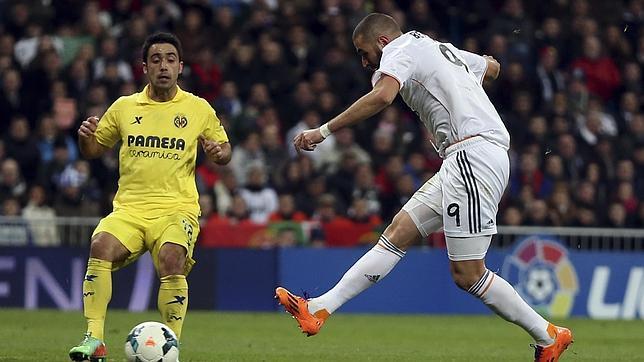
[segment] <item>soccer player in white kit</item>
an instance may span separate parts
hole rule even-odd
[[[386,15],[375,13],[364,18],[354,29],[353,41],[365,68],[374,71],[372,78],[373,89],[332,120],[318,128],[301,132],[294,140],[295,148],[311,151],[331,133],[371,117],[392,103],[398,92],[409,107],[417,113],[434,138],[434,146],[444,161],[438,173],[423,185],[403,207],[380,237],[378,243],[351,267],[333,288],[321,296],[307,300],[292,294],[282,287],[276,288],[276,296],[289,313],[295,317],[304,333],[312,335],[317,333],[328,316],[347,301],[386,276],[403,256],[410,245],[444,227],[451,274],[457,285],[479,299],[501,317],[520,326],[535,339],[535,361],[556,361],[572,341],[572,331],[551,324],[532,309],[506,281],[486,268],[484,259],[492,237],[497,232],[496,219],[498,204],[510,178],[508,154],[510,135],[482,87],[483,80],[497,78],[499,66],[496,60],[460,50],[449,43],[442,43],[414,30],[403,34],[394,19]]]

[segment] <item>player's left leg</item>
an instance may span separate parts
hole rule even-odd
[[[482,139],[475,138],[456,145],[452,150],[448,150],[448,155],[442,166],[443,204],[443,221],[452,276],[457,285],[478,298],[499,316],[522,327],[535,339],[538,351],[549,346],[550,356],[553,362],[573,340],[569,330],[554,327],[527,304],[507,281],[487,269],[484,261],[492,236],[496,231],[496,216],[499,202],[506,186],[509,175],[509,164],[507,152],[499,147]]]
[[[572,335],[569,329],[555,326],[546,320],[527,304],[510,284],[501,277],[487,269],[485,265],[484,257],[491,240],[491,235],[485,236],[461,238],[447,237],[448,252],[450,259],[450,270],[455,283],[462,289],[478,298],[495,313],[508,321],[518,325],[534,338],[536,346],[535,361],[555,361],[572,342]],[[547,355],[550,359],[541,359]]]
[[[164,321],[180,339],[183,324],[187,312],[188,300],[188,284],[186,278],[194,262],[192,255],[195,240],[199,230],[197,222],[192,218],[180,216],[174,216],[169,218],[164,218],[151,227],[151,233],[154,244],[151,250],[154,263],[157,269],[160,280],[160,284],[158,296],[158,308]]]

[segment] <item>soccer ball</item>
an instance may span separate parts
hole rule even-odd
[[[144,322],[134,327],[128,334],[125,345],[125,356],[129,362],[178,362],[179,351],[177,338],[173,331],[167,326],[161,323],[155,322]]]

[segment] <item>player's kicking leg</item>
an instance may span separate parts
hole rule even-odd
[[[131,254],[115,237],[108,233],[103,232],[95,235],[91,243],[90,252],[86,275],[83,284],[84,312],[88,325],[87,331],[82,341],[69,351],[69,358],[74,361],[83,361],[87,360],[101,362],[106,360],[107,350],[103,341],[104,324],[107,306],[111,298],[112,288],[112,263],[125,260]]]
[[[379,239],[378,243],[350,268],[333,288],[321,296],[307,300],[291,293],[283,287],[276,288],[276,297],[278,301],[297,321],[302,332],[310,336],[317,334],[327,318],[331,314],[342,305],[372,285],[383,279],[403,257],[408,247],[418,240],[420,234],[411,217],[406,211],[401,211],[394,217],[393,221],[386,229]]]
[[[459,287],[478,298],[500,317],[521,327],[535,339],[535,362],[556,362],[573,340],[572,334],[569,329],[552,325],[528,305],[508,282],[485,267],[484,257],[490,243],[491,235],[483,236],[458,238],[452,237],[446,237],[452,277]]]

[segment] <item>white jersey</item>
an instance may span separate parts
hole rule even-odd
[[[481,56],[461,50],[448,43],[441,43],[417,31],[410,31],[395,39],[384,47],[379,69],[372,75],[372,86],[385,74],[397,79],[401,88],[399,92],[407,105],[416,112],[437,143],[439,153],[443,158],[446,147],[470,136],[480,135],[487,140],[507,150],[510,144],[510,136],[501,119],[482,87],[482,82],[487,66],[487,60]]]

